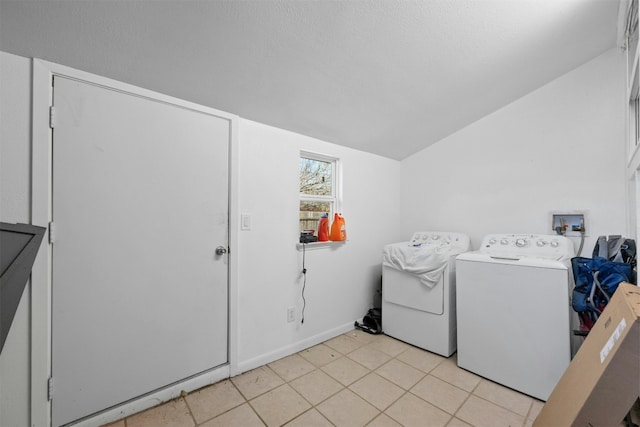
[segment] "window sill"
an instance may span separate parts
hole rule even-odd
[[[304,244],[300,243],[295,244],[298,251],[307,250],[325,249],[326,248],[335,249],[339,247],[344,245],[347,241],[328,241],[324,242],[313,242]]]

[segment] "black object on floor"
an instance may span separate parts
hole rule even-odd
[[[364,331],[371,334],[382,334],[381,308],[371,308],[363,318],[362,324],[356,321],[354,325],[356,328]]]

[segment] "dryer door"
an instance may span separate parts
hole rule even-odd
[[[383,269],[383,298],[387,302],[399,305],[434,314],[441,315],[444,311],[444,271],[437,284],[432,288],[430,288],[420,282],[416,275],[384,266]]]

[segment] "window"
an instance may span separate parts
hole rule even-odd
[[[638,90],[638,70],[636,69],[629,95],[629,111],[628,115],[629,125],[629,146],[630,144],[629,156],[633,155],[640,140],[640,94]]]
[[[639,81],[640,75],[638,49],[638,0],[633,0],[629,3],[625,25],[625,32],[626,40],[625,45],[627,49],[628,73],[629,111],[629,128],[630,155],[634,155],[640,140],[640,98]]]
[[[636,89],[636,91],[633,95],[631,103],[631,119],[633,123],[633,127],[634,133],[632,140],[633,148],[635,148],[640,140],[640,98]]]
[[[338,159],[309,153],[301,153],[299,161],[300,186],[299,231],[314,230],[314,234],[317,235],[318,223],[323,214],[328,215],[330,222],[338,207]]]

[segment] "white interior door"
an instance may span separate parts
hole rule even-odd
[[[54,83],[54,102],[56,122],[53,132],[53,206],[54,240],[52,250],[52,372],[53,379],[52,420],[54,426],[62,425],[227,363],[228,258],[226,254],[216,256],[216,246],[228,247],[228,166],[231,122],[226,118],[125,92],[56,76]]]

